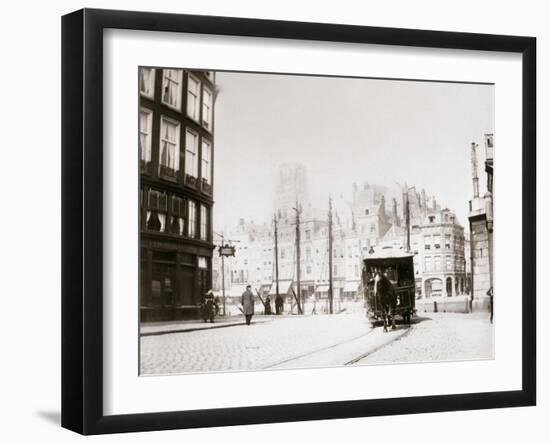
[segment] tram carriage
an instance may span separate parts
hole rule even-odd
[[[368,257],[363,260],[363,283],[366,312],[367,317],[373,326],[380,321],[382,321],[382,308],[379,297],[375,296],[374,285],[374,281],[377,270],[387,276],[393,285],[396,297],[396,305],[395,314],[401,317],[405,323],[410,324],[412,315],[416,313],[415,304],[415,291],[414,254],[407,252],[402,249],[396,250],[392,248],[383,248],[377,251],[371,248]]]

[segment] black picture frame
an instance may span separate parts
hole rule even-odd
[[[63,16],[62,21],[62,426],[83,434],[96,434],[312,420],[525,406],[536,405],[536,38],[526,37],[417,30],[221,17],[87,9]],[[103,102],[103,31],[110,28],[142,30],[355,43],[518,53],[522,55],[522,175],[522,241],[522,389],[516,391],[492,392],[298,404],[290,404],[106,416],[103,412],[102,274],[103,258],[102,196],[103,190],[102,106]]]

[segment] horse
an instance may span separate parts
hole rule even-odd
[[[374,282],[374,291],[375,297],[379,297],[380,307],[381,305],[384,328],[384,332],[388,331],[387,327],[388,323],[388,316],[391,316],[392,329],[396,329],[395,320],[395,314],[397,299],[393,285],[387,276],[377,272]]]

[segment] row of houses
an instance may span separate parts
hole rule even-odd
[[[302,164],[280,166],[278,189],[274,204],[274,218],[271,222],[258,223],[242,220],[224,234],[235,241],[236,253],[234,257],[225,260],[225,287],[227,296],[239,296],[246,284],[250,284],[261,292],[275,294],[275,223],[277,227],[279,292],[285,294],[291,302],[297,290],[296,241],[296,222],[300,225],[300,285],[302,298],[327,299],[329,280],[329,254],[332,254],[333,293],[335,300],[354,300],[362,297],[361,275],[362,261],[372,245],[383,248],[404,248],[406,239],[405,208],[409,207],[410,221],[410,245],[414,255],[418,298],[465,295],[469,290],[469,265],[465,257],[467,246],[464,230],[453,212],[440,206],[434,198],[428,199],[425,191],[418,192],[413,188],[398,187],[394,189],[367,183],[353,185],[352,198],[348,201],[342,196],[333,198],[332,252],[329,247],[328,201],[326,209],[313,208],[308,201],[298,202],[300,213],[297,213],[297,196],[305,200],[308,196],[306,170]],[[215,256],[213,268],[213,287],[218,293],[222,291],[221,260]],[[291,189],[299,182],[298,189]]]

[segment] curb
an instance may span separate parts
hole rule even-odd
[[[214,324],[208,327],[194,327],[182,329],[165,330],[146,332],[138,334],[140,337],[155,336],[171,334],[176,333],[182,333],[206,330],[239,326],[246,325],[245,321],[241,322],[237,322],[226,324],[222,323],[214,325]],[[252,322],[252,324],[259,324],[269,322],[266,320],[258,322]]]

